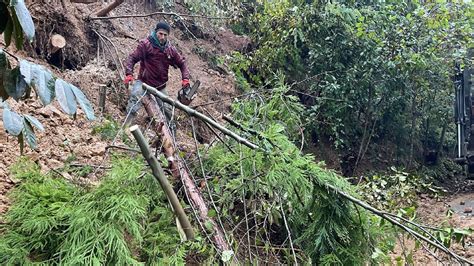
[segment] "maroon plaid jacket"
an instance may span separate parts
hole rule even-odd
[[[176,48],[168,43],[163,51],[159,48],[153,46],[148,39],[143,39],[139,44],[133,53],[129,55],[125,63],[126,70],[126,75],[133,75],[133,71],[134,65],[138,62],[140,62],[140,67],[138,79],[151,86],[158,88],[163,88],[168,80],[168,71],[170,65],[181,70],[182,79],[189,79],[190,77],[185,58],[179,54]]]

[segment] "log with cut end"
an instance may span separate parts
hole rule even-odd
[[[59,50],[65,47],[66,43],[66,41],[64,37],[58,34],[53,34],[55,35],[51,36],[50,43],[51,41],[51,46],[52,48],[51,53],[55,53]]]
[[[102,17],[106,16],[109,12],[124,2],[124,0],[115,0],[115,1],[105,7],[97,12],[96,11],[95,17]]]

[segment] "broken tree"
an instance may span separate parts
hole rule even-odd
[[[219,252],[229,251],[230,249],[225,237],[224,233],[214,220],[209,215],[209,210],[203,197],[201,192],[192,179],[184,163],[176,153],[174,141],[170,131],[166,124],[166,119],[153,96],[148,95],[143,98],[143,104],[147,113],[154,122],[154,128],[156,132],[160,137],[162,150],[168,160],[173,177],[182,182],[191,205],[198,213],[198,218],[200,223],[206,232],[208,227],[212,228],[212,232],[208,232],[211,236],[211,238]]]

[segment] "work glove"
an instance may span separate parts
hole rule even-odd
[[[128,85],[129,83],[130,82],[134,80],[133,75],[126,75],[125,79],[124,80],[124,84]]]
[[[190,86],[190,83],[188,79],[183,79],[182,82],[182,88],[186,88],[186,87]]]

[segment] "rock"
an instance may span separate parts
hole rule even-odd
[[[51,169],[55,169],[59,168],[63,166],[63,163],[60,161],[53,159],[49,158],[51,159],[48,159],[48,168]]]
[[[94,145],[91,145],[90,150],[92,156],[101,156],[105,154],[105,152],[107,144],[105,143],[98,143]]]
[[[467,207],[464,209],[464,213],[472,213],[473,210],[471,209],[473,208]]]
[[[465,205],[465,202],[464,201],[460,201],[460,205]]]
[[[54,115],[61,117],[63,114],[57,108],[52,105],[48,105],[38,110],[38,113],[46,118],[52,117]]]

